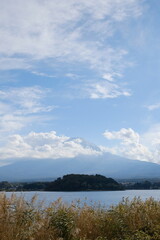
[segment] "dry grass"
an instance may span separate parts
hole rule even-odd
[[[0,240],[63,240],[122,240],[160,240],[160,202],[151,198],[143,202],[140,198],[136,198],[131,201],[124,199],[120,204],[115,207],[111,207],[107,209],[101,206],[92,206],[92,207],[85,205],[81,206],[78,201],[67,206],[63,204],[60,200],[55,201],[49,206],[44,208],[42,204],[37,205],[36,198],[35,196],[30,202],[25,201],[23,197],[16,197],[14,194],[8,199],[5,194],[0,194]]]

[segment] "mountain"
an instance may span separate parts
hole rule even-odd
[[[133,178],[160,178],[160,165],[154,163],[142,161],[126,159],[109,153],[106,153],[100,156],[79,156],[74,158],[52,159],[21,159],[15,160],[12,164],[0,167],[0,181],[5,181],[3,180],[12,181],[28,180],[45,179],[49,178],[54,179],[61,176],[74,173],[79,174],[101,174],[105,176],[118,179]]]

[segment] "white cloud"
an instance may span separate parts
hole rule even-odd
[[[90,1],[82,0],[78,1],[70,0],[53,1],[49,0],[44,1],[34,0],[23,1],[19,0],[1,0],[0,5],[0,52],[1,56],[0,65],[0,69],[28,69],[37,73],[36,69],[36,63],[47,59],[50,64],[57,63],[64,63],[68,64],[75,63],[82,64],[92,71],[98,72],[100,76],[108,76],[107,80],[111,81],[113,72],[120,74],[122,69],[126,67],[127,63],[125,56],[127,52],[120,46],[114,46],[113,48],[108,40],[118,30],[115,23],[122,24],[130,18],[136,18],[142,14],[142,8],[139,0],[100,0],[98,1],[94,0]],[[114,94],[114,97],[128,94]],[[101,94],[107,97],[109,94]]]
[[[41,72],[36,71],[32,71],[32,74],[43,77],[51,78],[55,78],[55,75],[52,75]]]
[[[160,107],[160,103],[156,103],[156,104],[149,105],[148,104],[147,109],[151,111],[154,110],[159,109]]]
[[[131,94],[129,90],[121,88],[121,87],[114,83],[112,83],[105,81],[100,81],[102,82],[94,83],[93,83],[89,85],[87,90],[90,96],[90,98],[95,99],[96,99],[103,98],[101,99],[110,98],[115,98],[121,96],[130,96]]]
[[[29,124],[33,123],[39,119],[41,119],[41,120],[46,117],[44,116],[40,116],[41,113],[45,113],[51,111],[56,107],[52,106],[48,106],[45,104],[43,104],[43,100],[46,96],[49,90],[45,89],[41,89],[40,87],[34,86],[36,87],[23,87],[6,89],[0,90],[0,132],[3,133],[7,133],[14,132],[21,129]]]
[[[114,81],[113,74],[109,73],[105,73],[103,76],[103,79],[105,79],[112,82]]]
[[[4,56],[0,58],[0,70],[6,70],[10,69],[8,70],[17,69],[28,69],[30,68],[30,64],[28,63],[27,59],[12,57],[6,57],[8,56],[4,57]]]
[[[150,128],[147,132],[143,133],[141,137],[142,137],[143,141],[144,142],[146,146],[150,147],[152,149],[159,148],[160,150],[160,124],[156,124],[151,127]]]
[[[108,139],[109,140],[121,140],[112,147],[108,148],[106,148],[106,151],[108,151],[114,154],[120,155],[131,159],[145,160],[148,161],[156,162],[160,163],[160,157],[158,153],[157,155],[157,148],[150,148],[152,147],[146,145],[144,139],[143,135],[140,135],[132,129],[131,128],[125,129],[127,128],[123,128],[118,131],[112,131],[114,132],[108,131],[106,131],[103,133],[104,137]],[[152,145],[152,141],[154,141],[153,137],[152,140],[150,143],[150,145]]]
[[[28,118],[26,118],[23,116],[18,116],[13,113],[14,114],[11,114],[7,113],[9,114],[4,114],[4,115],[0,117],[0,131],[1,135],[3,133],[9,133],[14,132],[21,129],[26,126],[26,124],[30,121],[28,120],[32,121],[33,119],[32,120]]]
[[[123,140],[126,143],[130,143],[134,142],[138,143],[139,141],[139,134],[134,131],[134,130],[130,128],[126,129],[127,128],[123,128],[119,131],[115,131],[111,132],[109,131],[105,131],[103,135],[108,139],[110,140],[115,139]]]
[[[106,152],[108,152],[131,159],[143,160],[153,162],[160,163],[160,125],[156,125],[149,130],[144,134],[139,134],[130,128],[123,128],[118,131],[105,131],[103,135],[110,141],[117,140],[113,147],[99,146],[99,147],[89,143],[80,138],[71,138],[67,136],[58,136],[55,131],[47,132],[39,132],[41,133],[32,132],[27,135],[22,135],[18,134],[12,135],[4,140],[0,148],[0,158],[3,164],[6,162],[16,159],[27,159],[25,158],[31,159],[35,158],[40,159],[44,159],[73,158],[80,155],[101,155]]]
[[[38,58],[55,57],[73,55],[73,48],[77,52],[76,46],[80,43],[80,49],[84,48],[86,51],[92,49],[84,36],[86,33],[85,25],[94,26],[96,22],[101,23],[107,18],[109,18],[109,22],[122,21],[129,17],[135,17],[141,14],[141,7],[138,0],[124,1],[117,0],[113,1],[109,0],[91,1],[87,1],[81,0],[77,2],[73,0],[52,1],[48,0],[47,1],[29,0],[26,2],[18,0],[13,1],[9,0],[1,0],[0,17],[0,31],[1,53],[6,55],[25,54]],[[94,30],[98,31],[99,27]],[[82,24],[79,24],[80,20]]]
[[[42,159],[49,158],[53,159],[64,158],[71,158],[75,157],[79,155],[100,155],[102,154],[101,150],[97,147],[96,149],[91,146],[86,144],[83,140],[78,138],[74,139],[70,138],[66,136],[58,136],[55,131],[51,131],[53,132],[42,133],[38,133],[32,132],[25,136],[18,135],[18,134],[10,136],[10,137],[5,146],[1,147],[0,150],[1,159],[20,158],[38,158]]]
[[[5,101],[0,103],[3,104],[10,105],[15,106],[15,109],[16,113],[31,114],[31,113],[46,112],[50,111],[55,107],[53,106],[43,106],[41,102],[41,101],[46,95],[49,90],[40,88],[41,87],[34,86],[32,87],[26,87],[16,88],[12,88],[5,90],[0,90],[0,101]]]
[[[111,82],[114,82],[116,77],[122,77],[123,75],[119,73],[115,72],[111,72],[113,73],[106,73],[101,77],[104,79]]]

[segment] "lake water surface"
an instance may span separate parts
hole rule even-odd
[[[92,205],[95,203],[100,203],[108,207],[112,205],[116,205],[117,204],[124,198],[129,198],[130,200],[134,198],[135,197],[139,197],[143,200],[152,197],[156,200],[160,200],[160,190],[127,190],[125,191],[104,191],[74,192],[16,192],[15,194],[18,196],[24,196],[26,200],[30,200],[36,193],[37,196],[39,201],[43,201],[44,200],[46,205],[47,205],[56,200],[59,198],[61,198],[63,202],[67,203],[71,203],[72,201],[81,200],[81,202],[85,202],[90,205]],[[13,192],[8,192],[5,194],[9,197],[12,193]]]

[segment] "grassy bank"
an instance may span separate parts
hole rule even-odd
[[[149,199],[144,202],[136,198],[134,200],[130,201],[126,199],[115,207],[110,207],[110,209],[100,206],[92,206],[82,205],[78,202],[65,206],[60,200],[54,201],[49,207],[44,207],[42,202],[37,205],[35,196],[30,202],[26,202],[23,197],[17,197],[13,194],[9,199],[4,194],[0,194],[0,239],[3,240],[60,240],[64,239],[67,240],[94,240],[92,239],[101,240],[160,240],[160,202],[150,199]]]

